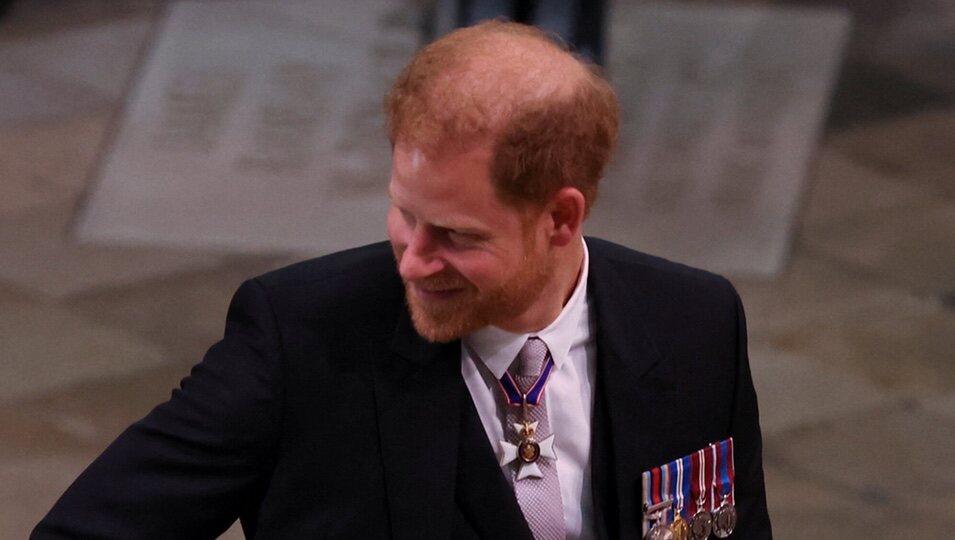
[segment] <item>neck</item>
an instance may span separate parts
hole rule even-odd
[[[520,316],[504,324],[498,325],[501,329],[516,333],[534,332],[545,328],[555,320],[572,295],[576,287],[582,268],[584,251],[582,238],[578,237],[566,246],[556,249],[553,254],[552,267],[554,271],[540,293],[539,300]]]

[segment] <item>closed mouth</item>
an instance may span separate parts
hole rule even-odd
[[[415,285],[413,288],[418,297],[427,300],[443,300],[448,299],[465,290],[463,287],[443,288],[425,288]]]

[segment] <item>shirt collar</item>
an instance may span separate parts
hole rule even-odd
[[[494,326],[488,326],[475,331],[463,339],[464,346],[486,366],[496,379],[500,379],[510,366],[528,338],[536,336],[546,343],[558,370],[568,357],[576,333],[581,326],[580,320],[584,315],[589,266],[589,253],[586,243],[582,239],[584,255],[581,268],[575,288],[570,298],[554,321],[540,331],[528,333],[512,333]]]

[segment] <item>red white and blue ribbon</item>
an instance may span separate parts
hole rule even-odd
[[[735,485],[735,469],[733,461],[733,439],[729,438],[714,445],[713,449],[716,457],[716,461],[715,465],[718,471],[718,475],[714,479],[715,482],[714,505],[717,506],[725,499],[729,504],[735,504],[734,483]]]
[[[536,381],[525,394],[508,371],[498,381],[509,405],[518,407],[524,405],[526,397],[526,404],[530,406],[535,406],[539,404],[542,398],[547,381],[554,367],[554,362],[552,357],[548,354],[547,361],[541,371]]]
[[[676,508],[678,504],[678,494],[680,490],[680,484],[678,483],[680,474],[680,460],[675,460],[668,465],[668,483],[667,496],[673,503],[667,513],[667,521],[672,522],[676,512]]]
[[[665,464],[642,473],[643,493],[644,498],[643,503],[643,512],[644,516],[643,525],[643,531],[645,535],[651,525],[651,520],[656,518],[659,511],[653,511],[654,508],[661,508],[664,502],[669,500],[664,484],[667,483],[669,464]]]
[[[712,512],[719,506],[719,498],[717,494],[718,490],[718,449],[716,444],[712,444],[709,446],[710,456],[710,465],[709,470],[711,491],[710,489],[709,507],[708,510]]]
[[[679,515],[685,519],[690,513],[687,508],[691,504],[696,504],[691,499],[692,485],[693,481],[692,454],[684,457],[677,461],[678,467],[678,487],[676,504]]]
[[[644,522],[643,523],[644,533],[650,529],[652,516],[647,513],[647,508],[666,508],[666,521],[673,521],[677,512],[684,518],[691,517],[701,511],[715,511],[725,499],[730,504],[735,504],[735,468],[733,450],[733,439],[731,438],[710,445],[684,457],[643,472],[642,477]]]
[[[693,481],[691,493],[691,498],[694,504],[694,514],[704,510],[709,510],[709,490],[707,489],[711,481],[711,477],[708,473],[707,458],[708,449],[701,449],[690,455],[691,461],[691,476],[693,476]]]

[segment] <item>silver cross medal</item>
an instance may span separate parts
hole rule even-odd
[[[529,477],[542,479],[543,475],[537,463],[541,457],[549,459],[556,460],[556,454],[554,450],[554,434],[550,435],[540,442],[536,442],[535,435],[538,421],[529,422],[527,412],[529,406],[526,393],[522,393],[523,398],[522,407],[523,422],[511,424],[520,437],[520,441],[517,445],[504,441],[500,441],[502,452],[500,459],[500,465],[505,465],[519,459],[519,468],[516,480],[522,480]]]

